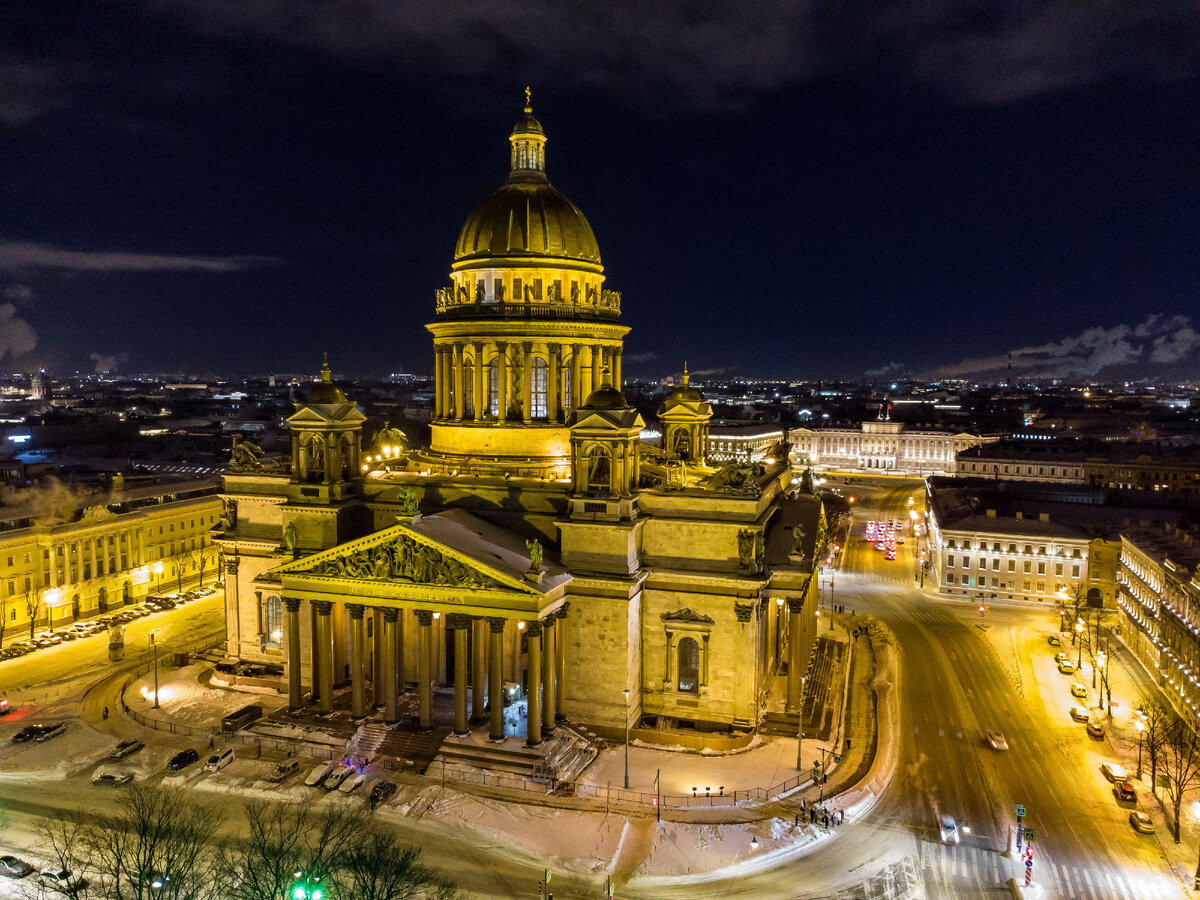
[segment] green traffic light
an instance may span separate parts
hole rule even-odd
[[[292,897],[296,900],[305,900],[306,894],[306,890],[304,886],[298,886],[293,889]]]
[[[311,900],[322,900],[323,896],[323,891],[319,888],[313,890],[311,897]]]

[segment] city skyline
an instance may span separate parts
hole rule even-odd
[[[473,202],[504,180],[507,133],[529,83],[535,112],[547,127],[549,177],[592,221],[611,287],[624,293],[628,378],[691,368],[723,377],[839,378],[958,377],[1002,380],[1010,352],[1015,376],[1102,378],[1196,375],[1199,339],[1191,313],[1200,270],[1195,251],[1200,183],[1196,135],[1195,11],[1144,4],[1138,12],[1049,4],[995,21],[985,13],[864,17],[854,38],[845,19],[780,8],[769,14],[604,13],[588,18],[531,5],[518,22],[470,5],[428,18],[368,5],[357,18],[305,7],[287,22],[271,8],[182,4],[90,10],[65,23],[33,7],[18,10],[0,49],[0,120],[11,160],[0,180],[7,220],[0,233],[0,364],[7,369],[221,372],[316,371],[322,350],[348,375],[433,368],[423,326],[434,318],[433,291],[446,283],[456,235]],[[382,337],[365,343],[355,333],[365,325]]]

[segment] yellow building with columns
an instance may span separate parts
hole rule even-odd
[[[794,491],[786,452],[764,462],[707,465],[709,406],[694,388],[684,385],[662,404],[673,443],[652,449],[640,444],[643,421],[621,393],[621,296],[605,288],[599,247],[582,212],[550,184],[546,172],[546,135],[527,104],[509,139],[510,172],[504,184],[471,214],[458,237],[448,286],[437,290],[432,334],[436,359],[436,399],[430,446],[407,451],[406,466],[362,452],[362,415],[324,371],[289,420],[293,449],[289,463],[248,460],[225,476],[223,498],[235,512],[219,539],[228,560],[228,653],[244,661],[285,663],[290,709],[406,728],[401,710],[415,706],[418,729],[484,730],[496,741],[512,731],[503,711],[512,691],[523,695],[520,733],[536,747],[565,720],[621,736],[628,724],[727,747],[755,734],[770,686],[780,684],[793,711],[816,638],[817,560],[824,556],[825,518],[819,498]],[[452,710],[434,702],[440,693],[453,694]]]

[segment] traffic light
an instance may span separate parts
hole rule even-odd
[[[298,871],[293,874],[298,880],[293,886],[291,893],[292,900],[323,900],[323,890],[320,885],[320,876],[306,876],[302,871]]]

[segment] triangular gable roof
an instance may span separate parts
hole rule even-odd
[[[573,411],[571,420],[568,424],[571,429],[590,429],[609,430],[620,429],[624,430],[636,428],[640,431],[644,424],[639,413],[632,408],[598,410],[580,409]]]
[[[356,424],[365,421],[366,417],[355,404],[316,404],[302,406],[291,416],[285,421],[292,426],[342,424]]]
[[[420,533],[407,524],[402,523],[379,532],[279,566],[270,572],[283,576],[294,575],[363,582],[384,582],[442,586],[459,590],[512,591],[539,596],[544,592],[525,579],[516,577],[455,548]]]

